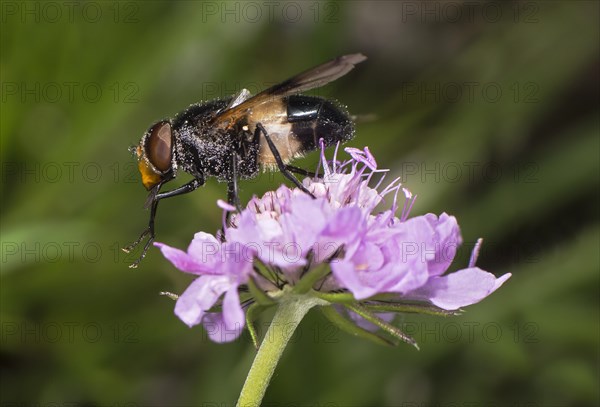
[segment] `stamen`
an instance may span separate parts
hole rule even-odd
[[[374,187],[374,189],[378,190],[382,183],[386,177],[386,176],[385,172],[384,175],[383,173],[380,179]]]
[[[222,209],[225,211],[233,212],[237,211],[236,207],[220,199],[217,200],[217,205]]]
[[[321,152],[321,159],[323,166],[324,173],[324,177],[326,177],[330,176],[331,172],[331,170],[327,164],[327,160],[325,156],[325,146],[324,139],[320,137],[319,144],[320,142]]]
[[[217,206],[219,206],[222,210],[223,208],[222,219],[222,230],[224,231],[228,228],[227,221],[227,213],[229,212],[233,212],[237,211],[237,208],[236,208],[232,205],[218,198],[217,202]]]
[[[398,191],[401,186],[400,178],[395,178],[380,194],[382,197],[388,194],[392,191]]]
[[[319,173],[320,169],[323,164],[323,157],[324,159],[323,152],[323,148],[322,148],[321,149],[321,154],[319,154],[319,159],[315,172],[314,178],[316,181],[319,177]],[[319,144],[321,147],[325,146],[324,145],[324,141],[323,138],[320,138],[319,140]]]
[[[402,188],[406,198],[405,201],[400,219],[403,222],[407,219],[416,199],[416,195],[413,196],[411,192],[407,189],[406,188]]]
[[[333,161],[332,165],[334,173],[335,172],[337,172],[336,168],[337,158],[338,149],[340,145],[340,142],[337,142],[336,145],[334,152]]]
[[[469,263],[469,268],[474,267],[476,262],[479,255],[480,248],[482,244],[483,240],[482,238],[479,238],[476,243],[471,254],[470,260]]]
[[[368,146],[365,146],[364,151],[368,161],[372,163],[375,169],[377,169],[377,163],[373,155],[371,154],[369,149]]]

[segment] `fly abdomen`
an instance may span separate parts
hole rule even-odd
[[[301,145],[301,150],[299,153],[315,150],[318,146],[319,139],[323,137],[326,147],[339,142],[349,141],[354,136],[354,126],[345,108],[329,100],[317,97],[300,95],[294,95],[286,98],[285,103],[287,107],[287,120],[291,125],[291,132],[297,139]]]

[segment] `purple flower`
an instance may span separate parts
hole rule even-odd
[[[237,339],[245,324],[244,313],[240,304],[238,290],[239,286],[246,283],[252,270],[252,259],[240,250],[241,246],[234,243],[219,243],[214,236],[200,232],[195,235],[186,252],[168,246],[161,243],[154,244],[161,249],[164,256],[176,267],[181,270],[198,276],[178,299],[175,308],[176,315],[185,323],[191,327],[202,321],[211,339],[217,342],[225,342]],[[214,306],[223,294],[222,313],[209,313],[210,309]]]
[[[181,270],[199,276],[178,299],[174,312],[190,327],[202,322],[212,339],[219,342],[235,339],[246,322],[238,293],[239,289],[253,283],[275,302],[290,289],[297,287],[333,302],[342,297],[359,305],[372,306],[382,294],[394,304],[418,303],[449,311],[479,302],[501,286],[511,275],[507,274],[499,278],[474,266],[479,244],[467,268],[445,275],[462,241],[456,218],[445,213],[408,217],[415,199],[396,179],[384,188],[380,188],[387,170],[380,170],[368,149],[345,149],[352,158],[345,162],[327,162],[322,147],[320,177],[304,179],[303,184],[314,196],[283,186],[258,198],[253,197],[242,212],[232,214],[230,226],[224,228],[224,243],[205,233],[197,233],[186,253],[157,242],[165,257]],[[389,209],[376,213],[375,208],[390,199]],[[311,271],[322,269],[324,264],[326,272],[312,280]],[[310,278],[310,287],[304,287],[302,281]],[[387,324],[389,320],[370,319],[378,323]],[[352,319],[362,318],[351,311]],[[250,297],[245,304],[252,304],[255,299]],[[226,211],[234,209],[221,204]]]

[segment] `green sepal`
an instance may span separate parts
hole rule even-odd
[[[294,286],[294,292],[300,294],[304,294],[311,290],[314,284],[318,281],[325,277],[331,272],[329,264],[321,264],[307,272]]]
[[[260,259],[256,258],[253,263],[253,267],[255,271],[255,272],[264,278],[269,281],[274,282],[276,281],[277,277],[273,270],[263,263]]]
[[[383,312],[406,313],[414,313],[437,316],[456,316],[462,314],[462,310],[449,311],[429,304],[412,304],[408,303],[404,304],[400,303],[378,303],[380,302],[373,303],[367,302],[360,305],[368,310],[374,312]]]
[[[362,317],[366,320],[374,324],[390,335],[398,339],[411,345],[419,350],[418,344],[416,342],[413,338],[406,334],[396,327],[390,324],[378,317],[362,306],[355,304],[348,304],[344,305],[347,309],[357,314]]]
[[[332,323],[339,328],[349,334],[358,337],[369,340],[379,345],[391,346],[395,346],[396,344],[372,332],[366,330],[356,325],[355,323],[339,314],[333,306],[324,306],[319,308],[325,317]]]
[[[262,305],[256,302],[251,305],[247,309],[245,317],[246,321],[246,325],[252,340],[254,346],[257,351],[260,345],[258,338],[258,334],[254,325],[254,321],[259,314],[266,309],[269,308],[269,305]]]
[[[256,283],[252,277],[250,277],[247,284],[250,293],[256,302],[262,305],[268,306],[269,305],[274,305],[276,302],[257,286]]]
[[[348,292],[342,292],[338,293],[330,292],[324,292],[314,291],[312,294],[316,297],[322,299],[331,303],[344,304],[352,304],[357,302],[352,293]]]

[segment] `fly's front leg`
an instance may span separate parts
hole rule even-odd
[[[132,263],[128,268],[137,268],[139,264],[145,256],[150,245],[155,239],[154,222],[156,214],[158,204],[159,200],[155,198],[151,203],[150,210],[151,211],[150,216],[148,227],[142,232],[137,240],[128,246],[121,249],[126,253],[129,253],[147,237],[145,236],[150,236],[149,237],[143,248],[141,253],[137,260]]]
[[[173,190],[162,193],[156,194],[150,202],[150,217],[148,226],[140,235],[136,241],[122,249],[126,253],[130,253],[137,246],[148,236],[148,240],[144,246],[140,257],[128,267],[132,268],[136,268],[146,255],[148,249],[155,238],[155,218],[159,201],[163,199],[188,193],[193,191],[204,184],[204,179],[202,176],[198,176],[197,178]],[[159,186],[156,188],[160,188],[160,184]]]

